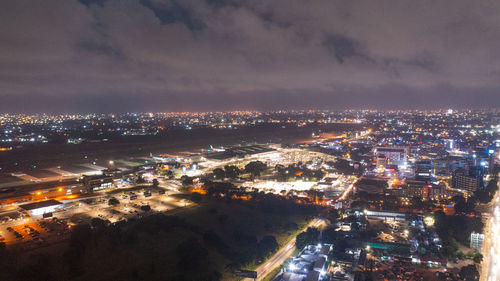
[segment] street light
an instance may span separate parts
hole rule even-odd
[[[428,216],[424,218],[424,223],[425,221],[426,226],[433,226],[435,222],[434,218],[430,216]]]

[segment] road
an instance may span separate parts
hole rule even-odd
[[[257,281],[261,280],[271,271],[282,264],[291,256],[295,249],[295,238],[291,240],[263,264],[259,266],[256,270],[258,278],[256,279]],[[308,227],[319,227],[324,221],[320,219],[314,219],[304,230]],[[249,278],[245,278],[244,281],[253,281]]]
[[[500,192],[498,192],[493,200],[493,209],[492,216],[488,220],[485,227],[485,240],[483,244],[483,253],[484,259],[482,263],[481,277],[480,280],[483,281],[493,281],[500,280],[500,239],[498,239],[500,236]]]
[[[358,178],[356,178],[342,194],[337,200],[338,201],[342,201],[347,199],[352,190],[353,190],[354,186],[358,180]]]

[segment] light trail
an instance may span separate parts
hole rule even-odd
[[[293,253],[295,249],[295,238],[291,239],[286,245],[276,252],[273,256],[269,258],[266,264],[263,264],[254,270],[257,272],[258,278],[255,280],[259,281],[263,279],[269,272],[278,267],[286,261]],[[303,229],[305,230],[309,227],[318,227],[324,222],[320,219],[314,219],[308,226]],[[246,278],[242,281],[250,281],[253,279]]]
[[[347,196],[349,195],[358,179],[355,179],[344,192],[337,200],[337,201],[341,201],[346,200]]]
[[[485,228],[485,240],[483,244],[483,257],[484,255],[483,266],[481,272],[481,281],[495,281],[500,280],[500,220],[500,199],[499,201],[500,191],[496,194],[492,208],[493,208],[492,216],[487,220]]]

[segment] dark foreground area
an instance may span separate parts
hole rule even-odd
[[[193,207],[181,210],[169,215],[158,213],[146,215],[141,219],[111,224],[100,219],[93,219],[90,225],[84,224],[73,227],[69,241],[32,252],[24,252],[15,248],[2,249],[2,257],[0,261],[0,280],[170,280],[174,281],[191,280],[235,280],[231,270],[236,268],[256,266],[305,227],[307,223],[318,211],[317,207],[300,205],[279,198],[272,195],[256,195],[254,199],[247,200],[222,198],[216,199],[195,194],[188,197],[199,204]]]

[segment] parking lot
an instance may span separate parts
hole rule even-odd
[[[155,212],[166,212],[177,208],[189,206],[191,203],[182,199],[168,196],[177,192],[172,189],[151,188],[147,187],[121,191],[117,190],[109,193],[102,192],[85,198],[62,201],[62,207],[55,212],[51,218],[32,217],[25,211],[15,205],[9,206],[4,206],[4,211],[0,217],[0,242],[4,242],[8,245],[18,244],[24,242],[40,245],[46,241],[59,240],[65,236],[73,225],[85,223],[91,223],[92,218],[98,218],[113,223],[134,218],[139,218]]]
[[[0,241],[10,245],[23,242],[33,242],[36,244],[40,244],[47,240],[51,236],[60,236],[67,234],[72,224],[67,222],[66,220],[62,220],[55,218],[49,218],[51,219],[39,220],[31,220],[27,219],[24,223],[0,228]]]

